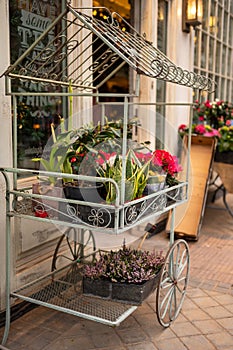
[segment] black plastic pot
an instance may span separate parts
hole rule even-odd
[[[220,152],[217,147],[215,152],[214,159],[215,162],[217,162],[229,164],[233,164],[233,151],[226,151]]]
[[[63,196],[65,199],[69,199],[81,201],[85,202],[98,203],[104,202],[104,184],[100,183],[84,185],[80,186],[74,183],[64,183],[63,186]],[[90,208],[92,207],[84,205],[79,205],[75,203],[64,202],[60,202],[59,208],[60,212],[59,219],[66,221],[76,221],[84,216],[81,212],[85,207]]]
[[[83,293],[89,295],[118,301],[123,302],[129,304],[137,305],[141,305],[144,300],[155,290],[158,284],[159,272],[155,277],[141,284],[112,282],[102,279],[97,279],[97,280],[84,277],[83,280]]]

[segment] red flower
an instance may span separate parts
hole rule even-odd
[[[72,157],[70,160],[71,163],[75,163],[77,159],[76,157]]]
[[[35,212],[35,216],[37,217],[44,218],[48,217],[48,213],[45,211],[43,211],[39,210]]]
[[[179,131],[183,131],[188,127],[184,124],[181,124],[178,129]]]
[[[173,156],[168,152],[164,150],[155,150],[153,153],[154,157],[153,159],[154,165],[161,166],[163,170],[172,176],[173,176],[177,173],[182,170],[181,166],[178,164],[178,160],[177,157]]]
[[[231,126],[231,120],[226,120],[226,124],[227,126]]]
[[[207,108],[212,108],[212,105],[209,100],[205,100],[207,101],[204,103]]]

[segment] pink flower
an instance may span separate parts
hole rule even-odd
[[[231,120],[226,120],[226,125],[229,126],[231,125]]]
[[[199,116],[199,121],[204,121],[204,116]]]
[[[195,127],[194,131],[199,134],[203,135],[206,131],[205,126],[201,124],[200,124],[196,126]]]
[[[110,161],[112,157],[113,159],[117,154],[116,152],[108,153],[105,152],[100,150],[99,153],[98,157],[97,157],[96,161],[99,165],[103,165],[104,163],[109,162],[109,159]]]
[[[138,159],[142,162],[146,162],[150,160],[152,158],[153,154],[150,152],[146,153],[135,153]]]
[[[213,129],[211,130],[213,131],[209,131],[204,134],[205,137],[209,137],[220,136],[219,132],[217,131],[219,130]]]

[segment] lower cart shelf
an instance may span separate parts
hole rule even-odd
[[[98,322],[111,326],[117,326],[136,310],[138,306],[134,306],[118,302],[108,300],[104,300],[100,298],[86,296],[82,294],[82,280],[78,269],[72,265],[47,275],[19,289],[11,294],[12,297],[20,298],[20,299],[56,310],[65,312],[79,317]]]

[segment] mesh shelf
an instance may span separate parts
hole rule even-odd
[[[54,272],[11,293],[12,296],[43,306],[49,307],[58,311],[62,311],[87,319],[95,321],[112,326],[117,326],[133,312],[138,307],[95,297],[86,296],[82,294],[82,280],[80,272],[74,264],[59,271]]]

